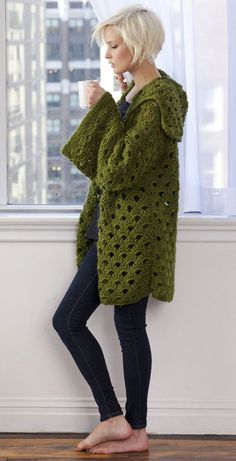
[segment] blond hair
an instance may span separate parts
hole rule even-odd
[[[98,45],[105,42],[104,35],[105,28],[108,26],[114,26],[124,41],[133,57],[131,65],[133,65],[138,62],[141,63],[146,60],[153,63],[161,49],[165,39],[165,32],[161,21],[155,13],[149,9],[143,7],[139,3],[122,9],[107,19],[95,26],[91,34],[91,44],[95,38]]]

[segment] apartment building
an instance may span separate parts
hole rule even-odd
[[[97,21],[90,2],[72,0],[68,1],[30,1],[7,2],[7,100],[8,114],[7,118],[8,130],[7,148],[8,152],[8,188],[10,204],[83,204],[88,190],[88,179],[73,166],[70,161],[60,154],[60,148],[76,128],[86,113],[86,110],[79,109],[78,80],[100,78],[100,50],[96,43],[91,48],[90,33]]]
[[[87,192],[88,180],[72,164],[59,153],[60,147],[76,128],[87,111],[79,108],[78,81],[86,79],[100,79],[100,50],[95,42],[91,48],[90,36],[91,30],[97,21],[90,2],[72,0],[59,4],[53,1],[46,2],[46,31],[47,53],[46,59],[47,75],[46,91],[47,97],[47,133],[48,151],[47,160],[48,164],[47,169],[48,174],[47,191],[48,203],[83,204]]]

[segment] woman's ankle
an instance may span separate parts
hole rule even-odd
[[[109,418],[106,420],[103,421],[106,422],[113,423],[116,422],[124,422],[128,423],[128,422],[125,417],[124,415],[115,415],[117,416],[113,416]]]
[[[147,433],[146,428],[137,428],[139,429],[132,428],[133,434],[134,436],[139,437],[145,435],[147,436]]]

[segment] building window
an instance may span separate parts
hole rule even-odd
[[[62,168],[61,169],[60,161],[57,162],[49,160],[48,163],[48,175],[49,179],[59,179],[61,178]]]
[[[55,183],[49,183],[48,186],[47,193],[48,203],[54,204],[57,203],[59,204],[63,197],[62,196],[62,189],[61,184]]]
[[[85,58],[84,45],[83,43],[69,43],[69,59],[72,60],[82,60]]]
[[[72,82],[78,82],[80,80],[84,80],[85,78],[85,70],[81,69],[72,69],[74,70],[70,71],[69,75],[71,83]]]
[[[56,108],[60,107],[61,103],[61,96],[60,94],[56,94],[51,93],[47,94],[47,107],[50,108]]]
[[[77,127],[78,127],[81,121],[80,119],[70,119],[70,124],[71,126],[76,128]]]
[[[70,96],[70,108],[74,109],[78,109],[79,107],[79,93],[71,93]]]
[[[58,7],[58,3],[53,1],[49,2],[46,2],[46,8],[50,8],[57,9]]]
[[[60,150],[62,146],[58,144],[49,144],[48,147],[47,151],[48,155],[48,157],[59,157],[60,155]]]
[[[93,28],[94,28],[97,23],[98,23],[97,19],[93,19],[95,18],[91,19],[90,20],[90,27]]]
[[[90,49],[90,55],[91,59],[96,60],[100,60],[100,49],[95,41],[94,41]]]
[[[58,29],[59,27],[60,22],[59,19],[55,18],[47,18],[46,21],[47,33],[49,29],[55,30],[53,29]]]
[[[100,79],[100,69],[96,68],[92,69],[89,69],[87,73],[87,79],[91,79],[98,80]]]
[[[83,2],[81,1],[74,1],[76,2],[71,2],[70,1],[69,6],[71,9],[75,9],[79,8],[79,9],[83,8]]]
[[[69,46],[69,59],[74,60],[79,59],[81,60],[85,58],[84,48],[84,44],[82,43],[70,43]]]
[[[49,18],[45,20],[47,21],[46,22],[47,34],[54,34],[59,32],[60,23],[59,19],[55,18]]]
[[[84,20],[79,18],[72,18],[74,19],[69,19],[68,23],[69,27],[69,31],[74,31],[82,33],[84,25]]]
[[[48,43],[47,46],[47,59],[50,60],[60,60],[60,44],[58,43]]]
[[[48,69],[47,72],[47,82],[60,82],[61,80],[61,70],[59,69]]]
[[[48,119],[47,122],[47,132],[50,134],[56,134],[60,133],[61,123],[59,119]]]

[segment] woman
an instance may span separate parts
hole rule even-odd
[[[100,422],[86,439],[78,443],[77,451],[86,450],[95,453],[109,453],[148,450],[148,439],[146,431],[147,419],[147,400],[151,371],[151,352],[146,330],[146,310],[149,294],[159,300],[171,302],[174,292],[175,254],[179,183],[177,142],[181,141],[188,104],[186,94],[181,85],[155,66],[154,61],[164,42],[164,30],[158,17],[151,11],[137,5],[122,10],[96,27],[93,34],[99,44],[103,41],[107,44],[106,56],[118,77],[124,91],[118,103],[98,83],[91,81],[87,95],[90,109],[78,128],[62,149],[62,154],[69,158],[91,181],[87,198],[80,216],[77,231],[76,250],[78,271],[53,318],[54,326],[90,387],[100,412]],[[124,414],[115,395],[100,345],[85,325],[94,310],[101,304],[114,305],[114,320],[121,346],[127,399]],[[128,70],[134,79],[128,86],[123,82],[123,75]]]

